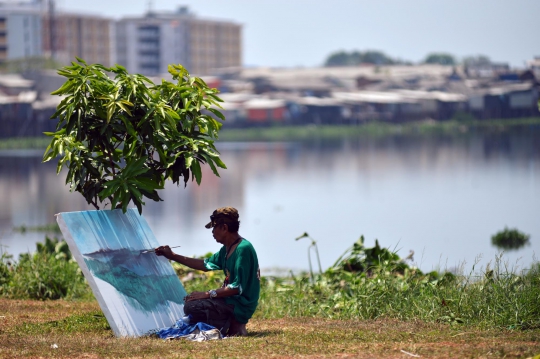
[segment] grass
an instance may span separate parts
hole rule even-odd
[[[39,137],[30,137],[14,138],[0,139],[0,150],[11,150],[34,149],[41,149],[44,151],[51,141],[51,138],[44,135],[45,136]]]
[[[477,130],[504,131],[512,127],[540,125],[540,118],[501,119],[462,121],[453,120],[440,122],[432,121],[425,121],[409,122],[401,124],[395,124],[372,122],[356,126],[340,125],[330,125],[284,126],[280,125],[265,127],[237,128],[226,128],[220,132],[220,140],[227,141],[295,141],[319,139],[330,140],[334,139],[363,137],[380,138],[391,136],[403,136],[460,135]]]
[[[221,341],[198,343],[182,341],[167,341],[151,338],[115,338],[95,301],[72,302],[68,301],[40,301],[0,299],[0,358],[52,357],[59,358],[163,358],[245,358],[274,356],[284,358],[301,356],[306,357],[404,358],[409,357],[404,351],[429,358],[468,357],[523,358],[540,353],[540,330],[521,331],[517,330],[492,329],[488,330],[441,323],[429,323],[422,321],[403,321],[387,318],[372,320],[336,320],[320,318],[308,318],[252,319],[248,325],[249,337]],[[50,347],[54,344],[58,345],[57,350]]]
[[[250,334],[247,338],[235,338],[220,342],[196,343],[145,338],[115,338],[105,318],[62,241],[48,239],[37,247],[37,253],[22,255],[18,263],[10,261],[4,253],[0,267],[0,358],[37,357],[86,358],[115,357],[202,357],[323,357],[409,357],[408,353],[432,358],[466,357],[522,358],[540,353],[540,264],[536,263],[528,272],[520,275],[510,272],[500,258],[478,278],[471,273],[467,276],[436,272],[424,273],[408,265],[394,253],[378,244],[371,248],[365,248],[362,236],[328,271],[312,280],[307,274],[286,278],[262,277],[259,307],[248,326]],[[178,265],[173,265],[188,291],[201,290],[218,287],[224,278],[221,272],[195,272]],[[79,300],[42,300],[59,297]],[[19,298],[41,298],[39,301]]]
[[[60,228],[56,222],[52,223],[41,225],[31,226],[23,225],[15,227],[11,228],[14,232],[18,232],[23,234],[27,232],[46,232],[60,234],[61,232]]]

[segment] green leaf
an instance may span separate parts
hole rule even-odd
[[[186,153],[185,156],[185,166],[186,168],[190,168],[192,164],[193,160],[192,154],[190,153]]]
[[[213,158],[209,156],[205,153],[202,153],[202,155],[205,159],[208,164],[211,168],[214,174],[218,177],[220,177],[219,173],[214,163]]]
[[[198,160],[194,160],[192,163],[191,168],[192,172],[195,177],[197,184],[200,185],[202,177],[202,173],[199,161]]]
[[[99,198],[102,200],[114,194],[118,188],[118,185],[108,185],[108,186],[98,193]]]
[[[225,121],[225,116],[219,111],[215,109],[211,108],[207,108],[207,110],[211,112],[219,118],[224,121]]]
[[[77,57],[75,57],[77,61],[86,65],[87,64],[86,61],[85,61],[82,59],[76,56]]]
[[[228,168],[226,166],[219,157],[213,157],[214,162],[221,168],[226,169]]]

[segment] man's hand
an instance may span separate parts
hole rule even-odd
[[[210,298],[209,297],[209,294],[206,292],[192,292],[187,296],[185,297],[185,301],[187,302],[195,300],[206,299]]]
[[[171,260],[174,255],[173,251],[171,249],[168,245],[164,245],[166,246],[161,246],[156,248],[155,251],[156,255],[159,256],[163,256],[168,259]]]
[[[196,258],[191,258],[180,255],[174,253],[168,245],[164,245],[166,246],[161,246],[154,249],[155,254],[158,256],[163,256],[168,259],[180,263],[189,267],[197,270],[208,271],[205,265],[204,260]]]

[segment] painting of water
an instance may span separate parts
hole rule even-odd
[[[133,208],[124,213],[120,210],[68,212],[57,214],[57,221],[74,257],[77,261],[112,329],[117,336],[141,336],[154,329],[172,326],[176,320],[183,316],[183,305],[186,292],[167,259],[156,256],[154,252],[143,253],[144,250],[155,248],[159,245],[145,219]]]

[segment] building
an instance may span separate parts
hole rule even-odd
[[[534,75],[536,79],[536,80],[540,81],[540,56],[536,56],[534,59],[527,62],[527,66],[529,69]]]
[[[41,31],[42,27],[41,12],[41,4],[36,0],[31,2],[0,2],[0,63],[17,59],[42,56],[42,36]]]
[[[127,68],[128,72],[139,73],[151,76],[167,73],[167,66],[172,63],[184,65],[190,73],[198,75],[206,75],[218,68],[241,66],[241,25],[230,22],[200,19],[188,11],[186,7],[181,7],[175,12],[149,12],[143,17],[132,17],[119,20],[116,24],[115,36],[116,48],[116,61]]]
[[[229,22],[221,21],[205,20],[190,18],[188,29],[189,42],[190,46],[188,63],[189,71],[195,74],[202,75],[211,73],[213,69],[236,67],[242,66],[241,25]]]
[[[48,12],[44,14],[42,24],[43,29],[42,33],[43,51],[44,55],[53,58],[63,64],[68,64],[72,61],[75,61],[75,57],[79,57],[90,63],[99,63],[105,66],[110,66],[114,63],[111,39],[112,37],[113,22],[109,19],[98,16],[64,13],[56,13]]]
[[[149,13],[144,17],[122,19],[116,23],[115,31],[116,43],[116,62],[125,67],[131,73],[140,73],[151,76],[167,72],[167,66],[172,63],[187,65],[188,60],[187,13],[180,12],[172,14],[159,14]]]

